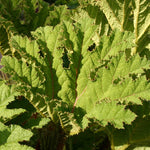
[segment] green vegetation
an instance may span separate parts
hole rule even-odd
[[[0,150],[14,149],[19,150],[21,149],[26,150],[34,149],[39,150],[103,150],[148,150],[150,147],[150,100],[150,73],[149,75],[150,63],[149,57],[150,51],[150,23],[149,2],[146,0],[129,0],[123,1],[99,0],[74,0],[66,1],[60,0],[43,2],[43,0],[1,0],[0,5],[0,51],[3,56],[1,61],[2,69],[1,67],[0,90]]]

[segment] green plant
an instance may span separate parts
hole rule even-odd
[[[82,138],[82,133],[87,133],[91,136],[91,132],[98,136],[100,134],[99,139],[91,142],[101,144],[109,139],[111,150],[118,149],[122,150],[127,149],[132,149],[140,147],[149,147],[149,131],[148,127],[149,121],[149,112],[150,86],[148,72],[150,66],[150,62],[147,55],[141,58],[148,50],[147,36],[149,25],[149,21],[147,18],[146,26],[144,21],[140,22],[145,28],[143,33],[139,28],[139,32],[144,39],[137,37],[136,31],[138,27],[127,21],[132,15],[133,5],[130,1],[126,2],[120,2],[116,1],[114,5],[109,1],[99,3],[94,1],[93,2],[79,1],[80,5],[75,11],[69,10],[64,6],[55,7],[55,11],[50,14],[52,17],[50,26],[40,27],[30,33],[30,36],[13,35],[9,40],[11,49],[13,49],[14,56],[3,56],[1,64],[4,66],[0,71],[12,75],[5,81],[7,85],[2,84],[9,92],[11,85],[15,91],[12,96],[10,102],[14,100],[14,96],[20,95],[25,97],[34,108],[34,112],[30,111],[32,117],[33,113],[38,113],[38,119],[33,121],[27,117],[27,123],[21,126],[33,132],[35,128],[41,128],[40,139],[41,149],[67,149],[67,143],[72,150],[74,148],[69,139],[74,143],[75,137]],[[20,109],[16,110],[11,106],[12,114],[5,123],[3,118],[1,121],[4,129],[4,124],[8,123],[18,116],[28,110]],[[2,108],[9,114],[6,117],[10,115],[10,110],[6,110],[8,104],[7,99]],[[8,140],[6,144],[2,143],[0,149],[7,149]],[[136,12],[136,8],[142,6],[135,1],[136,7],[134,11]],[[144,15],[147,10],[148,4],[144,2],[145,10]],[[62,15],[66,11],[70,17]],[[98,14],[102,15],[103,19],[98,18]],[[31,135],[26,138],[21,140],[29,140]],[[44,144],[45,139],[45,135],[47,137],[46,144]],[[136,23],[138,24],[138,20],[133,19]],[[81,149],[77,145],[75,149]],[[125,16],[120,15],[121,11]],[[6,114],[2,114],[2,119]],[[88,148],[92,149],[91,144]],[[12,142],[16,144],[17,140]],[[117,17],[120,19],[119,24]],[[146,14],[146,18],[150,15]],[[142,50],[140,48],[143,43]],[[146,130],[138,130],[141,128]],[[117,10],[113,15],[115,9]],[[143,110],[140,114],[139,111]],[[32,146],[31,143],[27,144]],[[122,138],[117,138],[123,136]]]

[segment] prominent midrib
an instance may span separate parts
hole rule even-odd
[[[79,59],[77,65],[77,67],[75,67],[76,76],[75,83],[75,98],[76,98],[71,112],[73,113],[76,106],[78,100],[78,96],[77,87],[78,86],[77,83],[78,78],[80,70],[79,72],[80,69],[81,61],[82,54],[83,44],[84,37],[83,37],[81,45],[81,50],[79,52],[80,54]]]
[[[76,95],[75,96],[77,99],[77,81],[79,74],[79,70],[81,62],[81,52],[80,54],[79,61],[77,66],[78,67],[74,69],[76,69],[76,74],[75,87]]]
[[[80,63],[81,65],[81,54],[82,50],[81,49],[80,54],[79,61],[77,67],[78,68],[75,68],[76,75],[75,84],[75,98],[76,98],[71,112],[73,113],[77,103],[78,98],[77,97],[78,93],[77,90],[77,81],[79,73]]]
[[[54,98],[55,94],[55,90],[54,77],[52,67],[52,60],[50,59],[50,55],[48,50],[47,48],[48,60],[49,66],[51,77],[52,84],[51,82],[52,90],[52,99],[55,99],[55,96]],[[57,46],[56,47],[57,43],[58,37],[59,34],[58,34],[56,39],[54,47],[52,53],[52,55],[54,51],[56,50]],[[53,57],[54,56],[52,56],[52,57]],[[51,88],[50,87],[50,89],[51,89]],[[51,91],[50,90],[50,92],[51,92]]]
[[[49,53],[48,55],[48,59],[50,71],[52,83],[52,99],[54,99],[54,81],[52,69],[52,62],[51,64]],[[51,89],[51,88],[50,87],[50,89]],[[50,90],[50,92],[51,92],[51,91]]]

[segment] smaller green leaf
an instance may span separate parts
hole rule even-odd
[[[0,146],[0,150],[36,150],[33,148],[25,145],[21,145],[17,143],[10,143]]]
[[[2,122],[6,122],[16,117],[22,113],[26,112],[24,111],[26,110],[19,108],[21,109],[12,109],[0,108],[0,121]]]
[[[34,66],[36,65],[34,64],[28,66],[28,63],[23,59],[24,60],[20,61],[13,57],[5,56],[4,56],[1,61],[2,65],[6,66],[2,68],[2,71],[6,73],[12,74],[12,77],[17,80],[19,79],[23,84],[26,84],[33,87],[40,87],[42,81],[43,82],[44,82],[44,78],[43,74],[38,67]]]
[[[83,130],[85,130],[88,126],[89,122],[90,122],[86,116],[87,115],[83,116],[83,118],[81,122],[81,125],[80,125]]]
[[[22,36],[21,36],[18,35],[14,36],[11,38],[10,43],[14,51],[16,51],[20,54],[21,58],[24,58],[28,63],[29,65],[31,62],[31,58],[37,65],[39,64],[43,64],[43,59],[40,58],[40,50],[38,45],[36,41],[32,40],[31,40],[26,36],[22,37]]]
[[[0,138],[1,136],[0,141],[0,150],[5,150],[5,149],[7,150],[8,148],[8,146],[11,150],[10,145],[11,144],[17,145],[17,147],[15,149],[18,147],[19,148],[23,147],[25,149],[23,150],[28,150],[27,148],[29,147],[21,145],[17,142],[20,142],[26,140],[28,141],[31,137],[34,134],[31,131],[27,130],[24,129],[17,125],[11,125],[10,127],[6,126],[0,122]]]
[[[28,130],[26,130],[24,129],[19,126],[15,125],[11,125],[9,129],[10,134],[8,138],[7,139],[8,144],[9,143],[13,142],[17,142],[27,140],[28,141],[33,134],[31,134],[33,133]]]
[[[17,97],[19,93],[14,90],[14,86],[9,86],[4,83],[4,82],[0,82],[2,83],[0,86],[0,107],[6,107],[8,104],[9,103],[14,100],[14,98],[16,95]]]
[[[47,111],[49,115],[49,116],[52,120],[53,122],[57,123],[59,118],[58,117],[58,113],[57,115],[58,111],[57,113],[58,109],[57,111],[58,108],[57,108],[60,103],[58,100],[51,100],[51,101],[47,103]]]
[[[7,109],[7,105],[11,102],[15,100],[15,96],[18,96],[19,93],[16,90],[15,92],[14,86],[9,86],[4,83],[4,82],[1,82],[0,89],[0,121],[5,122],[6,122],[11,119],[15,117],[24,112],[25,112],[25,110],[20,108],[21,109]]]
[[[39,117],[37,118],[32,118],[29,120],[27,122],[24,127],[27,128],[31,128],[32,129],[37,128],[41,128],[46,125],[50,122],[50,119],[48,118],[43,118]]]
[[[78,134],[80,132],[81,128],[78,124],[76,119],[73,113],[71,113],[68,104],[60,100],[51,100],[48,104],[47,110],[49,114],[50,117],[54,123],[56,123],[60,122],[61,126],[65,132],[66,134],[71,135]]]
[[[58,112],[59,119],[62,127],[66,133],[70,135],[74,135],[79,133],[81,129],[76,120],[74,117],[74,114],[69,112],[60,112],[59,114]]]

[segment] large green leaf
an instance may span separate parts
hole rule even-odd
[[[139,77],[135,80],[133,80],[130,76],[130,74],[135,73],[139,75],[143,72],[143,68],[149,68],[149,61],[143,59],[143,61],[138,55],[133,57],[132,57],[127,61],[124,55],[126,54],[122,54],[119,56],[115,57],[108,63],[107,67],[102,67],[96,71],[94,69],[91,73],[91,80],[94,82],[89,83],[86,88],[83,95],[82,94],[78,101],[78,106],[85,108],[88,112],[91,108],[91,105],[95,105],[96,102],[102,100],[106,98],[113,100],[118,100],[122,102],[124,101],[126,102],[141,103],[140,97],[149,100],[150,98],[149,91],[150,93],[150,85],[147,81],[146,77]],[[145,61],[146,61],[146,65],[142,66]],[[132,67],[132,72],[131,70]]]
[[[50,99],[53,99],[57,98],[57,94],[60,89],[60,86],[58,82],[58,77],[62,76],[63,79],[64,72],[62,56],[63,56],[63,48],[61,48],[61,43],[60,38],[63,36],[60,34],[60,30],[62,30],[58,24],[54,29],[54,31],[52,27],[38,28],[34,33],[32,33],[37,40],[42,50],[43,56],[44,54],[44,59],[46,66],[44,66],[41,68],[44,73],[46,79],[45,84],[45,91],[46,95],[48,95]]]
[[[85,75],[86,67],[82,68],[82,64],[90,58],[90,51],[88,51],[89,46],[93,45],[93,40],[91,40],[97,30],[97,26],[93,24],[95,19],[90,19],[88,15],[85,12],[84,17],[81,16],[74,25],[72,22],[65,22],[60,25],[57,25],[53,30],[53,27],[48,27],[40,28],[31,33],[37,41],[30,41],[27,37],[15,36],[11,39],[11,45],[21,56],[21,58],[16,58],[4,56],[1,63],[5,66],[2,70],[7,73],[11,74],[13,80],[15,80],[17,84],[17,88],[31,103],[42,116],[45,116],[46,112],[45,110],[47,101],[53,100],[58,98],[58,97],[69,104],[69,109],[65,111],[58,111],[58,115],[61,125],[64,129],[67,134],[77,134],[81,129],[78,124],[73,114],[71,114],[71,109],[73,108],[73,104],[77,98],[77,86],[79,92],[82,93],[82,90],[78,85],[85,87],[86,82],[82,82],[82,80],[89,80],[81,76],[81,71],[84,77]],[[87,128],[88,122],[84,117],[82,124],[82,117],[79,122],[83,128]],[[69,61],[69,66],[65,63],[67,57]],[[51,117],[54,122],[53,115],[48,114],[50,118]],[[84,83],[84,85],[76,83],[78,82]],[[86,74],[90,73],[90,68]],[[77,76],[80,74],[80,77]],[[87,65],[90,63],[89,61]]]
[[[57,98],[56,93],[62,99],[69,102],[69,100],[72,104],[76,99],[77,95],[76,89],[78,84],[77,82],[80,80],[86,80],[88,79],[84,78],[85,74],[84,71],[90,72],[86,69],[82,67],[83,63],[88,60],[90,52],[86,49],[93,44],[92,38],[97,30],[97,26],[95,25],[90,26],[93,24],[94,20],[88,17],[86,12],[83,17],[81,14],[81,17],[76,20],[76,24],[73,25],[72,22],[64,22],[61,29],[59,26],[56,26],[54,30],[52,31],[51,32],[52,28],[48,27],[43,28],[39,28],[33,35],[37,38],[38,36],[38,40],[40,44],[40,40],[44,42],[47,47],[44,48],[47,49],[47,60],[52,68],[52,70],[48,70],[46,74],[49,76],[45,78],[47,78],[46,83],[49,90],[52,89],[53,93],[47,92],[49,94],[50,98]],[[63,59],[66,51],[69,63],[70,64],[66,67],[65,68],[65,63]],[[80,94],[84,88],[80,89]],[[57,34],[60,33],[61,30],[62,34]],[[82,82],[83,84],[85,83],[86,85],[86,82]],[[82,70],[84,70],[83,72],[82,74]],[[80,73],[80,77],[78,76]],[[48,78],[50,76],[52,78]],[[50,94],[52,95],[54,96],[50,96]],[[50,80],[53,79],[53,81]],[[56,88],[51,88],[54,87]]]
[[[96,117],[100,122],[104,122],[104,126],[105,125],[109,122],[115,125],[118,128],[123,127],[121,122],[131,123],[135,118],[135,116],[130,110],[127,114],[125,110],[123,111],[124,107],[113,104],[111,105],[106,101],[104,104],[102,103],[104,99],[109,99],[109,101],[118,101],[127,103],[131,102],[134,103],[141,104],[141,99],[139,98],[143,98],[149,100],[150,98],[149,91],[150,93],[150,85],[145,76],[140,77],[141,73],[145,73],[144,72],[143,68],[149,68],[150,64],[150,62],[145,59],[141,59],[138,55],[136,55],[127,60],[124,53],[120,53],[117,57],[113,57],[107,65],[108,66],[100,66],[100,69],[96,69],[92,71],[91,72],[91,78],[92,82],[87,85],[84,91],[78,99],[77,106],[84,108],[87,112],[89,116]],[[116,112],[111,119],[105,115],[112,117],[108,114],[113,114],[114,110],[118,110],[117,109],[121,111],[122,115],[126,116],[127,117],[122,117],[122,122],[120,117],[120,123],[117,122],[117,118],[114,116],[120,114]],[[137,79],[132,79],[132,74],[136,74],[138,75]],[[108,109],[111,112],[106,113]],[[111,120],[114,119],[112,122],[109,120]],[[100,104],[95,104],[98,103]]]
[[[149,69],[149,62],[144,58],[140,58],[138,54],[130,58],[126,57],[125,53],[128,49],[131,50],[134,46],[133,41],[134,35],[130,32],[121,32],[117,30],[113,31],[111,35],[102,37],[99,42],[95,42],[95,36],[98,32],[98,25],[95,25],[95,19],[90,18],[87,12],[82,10],[83,11],[77,13],[71,20],[62,22],[54,27],[50,26],[42,27],[31,33],[35,40],[30,41],[27,37],[15,36],[12,38],[10,44],[22,56],[17,58],[5,56],[2,60],[2,65],[6,66],[2,70],[7,73],[11,73],[12,78],[17,85],[17,89],[26,97],[41,115],[45,117],[49,117],[56,123],[60,122],[63,129],[71,135],[79,132],[80,128],[86,128],[88,124],[87,118],[83,117],[86,111],[88,117],[93,118],[96,116],[96,119],[100,121],[105,127],[109,122],[117,128],[122,128],[124,122],[130,124],[135,119],[136,115],[125,107],[129,102],[136,103],[141,103],[140,97],[141,98],[149,99],[150,85],[146,78],[145,78],[143,69]],[[52,103],[56,100],[55,99],[65,102],[68,108],[66,111],[55,109],[56,105]],[[82,116],[81,119],[70,113],[76,113],[76,106],[80,108],[84,113],[78,113]],[[105,121],[105,108],[107,112],[107,105],[114,113],[109,118],[110,111]],[[109,99],[111,103],[101,102],[105,99]],[[105,107],[101,117],[99,110]],[[115,109],[119,111],[120,109],[120,114],[115,111]],[[121,104],[125,102],[125,106]]]

